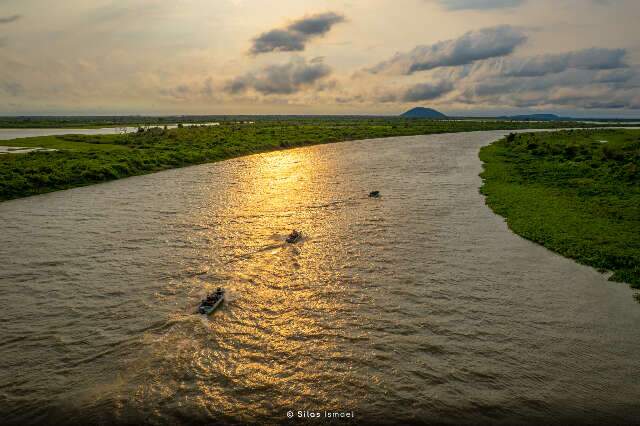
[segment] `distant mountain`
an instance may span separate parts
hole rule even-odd
[[[529,114],[521,115],[507,116],[497,117],[502,119],[517,120],[529,120],[544,121],[567,120],[572,120],[568,117],[561,117],[554,114],[546,114]]]
[[[449,118],[440,112],[430,108],[416,107],[402,114],[401,113],[401,117],[410,118],[419,118],[440,119],[444,119]]]

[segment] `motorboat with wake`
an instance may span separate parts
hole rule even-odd
[[[219,287],[213,292],[206,297],[206,298],[202,300],[198,308],[198,313],[205,315],[209,315],[215,311],[223,302],[225,298],[225,290]]]

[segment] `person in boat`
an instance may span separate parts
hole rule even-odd
[[[299,231],[295,230],[294,229],[288,237],[287,240],[288,243],[293,243],[297,241],[300,237],[301,235]]]
[[[217,288],[217,290],[213,293],[209,294],[207,297],[207,301],[214,302],[215,302],[221,298],[223,294],[223,290],[221,288]]]

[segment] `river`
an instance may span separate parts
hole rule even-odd
[[[640,308],[627,285],[609,282],[603,274],[556,255],[511,233],[502,219],[489,211],[480,193],[478,149],[505,134],[500,131],[380,139],[332,144],[261,154],[0,203],[0,414],[5,424],[46,423],[129,423],[175,424],[191,422],[285,422],[289,411],[349,411],[361,422],[396,423],[417,420],[451,424],[605,422],[611,424],[636,422],[640,417]],[[193,314],[200,298],[217,286],[226,287],[230,298],[209,319]],[[283,241],[294,227],[302,231],[304,240],[293,246]],[[380,199],[367,198],[370,190],[380,190]]]
[[[0,128],[0,140],[10,140],[20,138],[24,138],[46,136],[57,136],[73,134],[74,135],[109,135],[125,133],[129,133],[137,131],[138,127],[133,127],[129,126],[127,127],[86,128],[82,129],[60,128]],[[216,122],[206,123],[184,123],[183,126],[216,126],[221,123]],[[178,125],[167,125],[166,128],[176,128]],[[157,126],[148,126],[152,128]],[[156,127],[164,127],[160,125]]]

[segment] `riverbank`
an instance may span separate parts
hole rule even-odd
[[[484,164],[482,193],[486,196],[486,203],[498,214],[505,217],[509,227],[516,233],[553,251],[587,265],[613,273],[610,280],[630,283],[635,289],[640,287],[640,130],[569,130],[559,132],[511,135],[480,150],[480,157]]]
[[[253,123],[223,122],[218,126],[193,126],[173,129],[153,128],[130,134],[48,136],[2,141],[2,146],[37,147],[51,149],[56,151],[0,156],[0,201],[92,184],[174,168],[222,160],[244,155],[291,147],[361,139],[489,130],[505,130],[531,128],[584,127],[586,123],[562,122],[492,122],[415,120],[394,118],[350,119],[317,118],[296,120],[260,121]]]

